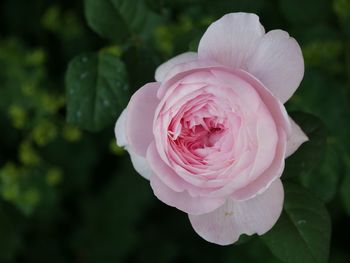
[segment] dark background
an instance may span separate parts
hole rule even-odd
[[[266,29],[282,29],[288,31],[301,44],[306,64],[305,76],[300,88],[287,105],[287,109],[307,112],[317,116],[325,123],[328,134],[325,152],[307,173],[301,173],[297,180],[328,205],[333,224],[330,263],[350,262],[350,85],[350,0],[344,0],[187,0],[152,0],[144,1],[148,9],[161,19],[151,31],[142,31],[122,41],[107,40],[92,31],[85,20],[83,1],[1,0],[0,5],[0,262],[160,262],[279,262],[259,238],[254,237],[231,246],[222,247],[205,242],[192,230],[186,214],[165,205],[154,197],[148,182],[134,172],[128,154],[115,146],[112,121],[99,132],[86,131],[66,121],[65,71],[70,60],[81,53],[94,52],[106,47],[113,47],[126,65],[131,94],[143,84],[152,80],[156,66],[177,53],[195,49],[201,36],[209,24],[227,13],[241,11],[257,13]],[[110,28],[118,33],[123,34],[123,28]]]

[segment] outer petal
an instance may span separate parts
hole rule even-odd
[[[127,108],[123,110],[117,121],[115,126],[115,130],[116,142],[119,147],[126,147],[128,143],[126,137],[126,122]]]
[[[268,89],[283,103],[287,101],[293,94],[298,87],[304,75],[304,61],[300,47],[294,38],[291,38],[287,32],[280,30],[272,30],[263,36],[255,52],[247,62],[247,71],[249,72],[263,82]]]
[[[207,30],[200,41],[198,49],[198,54],[200,59],[212,59],[224,65],[235,68],[241,68],[245,69],[244,65],[246,61],[251,55],[256,47],[261,36],[263,36],[265,31],[262,25],[260,24],[258,15],[246,13],[232,13],[224,16],[209,26]]]
[[[117,142],[118,147],[125,147],[129,154],[134,167],[137,172],[142,176],[148,180],[153,173],[145,158],[133,152],[128,146],[128,142],[126,138],[125,130],[126,130],[127,109],[128,108],[124,109],[117,121],[115,127],[115,134]]]
[[[286,156],[287,157],[293,154],[304,142],[308,141],[308,137],[307,136],[297,124],[290,118],[291,125],[292,129],[291,134],[288,139],[287,141]]]
[[[153,172],[150,167],[146,159],[143,157],[134,153],[133,151],[127,148],[128,151],[130,155],[133,166],[138,173],[146,179],[149,180]]]
[[[241,234],[251,235],[255,233],[262,235],[272,228],[278,219],[281,213],[283,205],[284,195],[283,187],[281,182],[278,178],[269,188],[268,190],[252,199],[238,202],[231,199],[226,202],[223,206],[210,213],[199,215],[189,215],[190,222],[197,233],[207,241],[221,245],[228,245],[236,242]]]
[[[156,81],[160,82],[164,80],[168,72],[176,65],[192,61],[197,59],[198,57],[197,53],[195,52],[187,52],[176,56],[162,64],[156,69],[155,76]]]
[[[148,148],[146,157],[148,161],[150,166],[154,172],[163,183],[174,191],[177,192],[183,192],[186,188],[186,182],[173,171],[161,158],[156,148],[155,143],[154,141]]]
[[[236,182],[229,183],[220,189],[212,193],[211,196],[217,196],[230,195],[233,191],[232,197],[236,200],[246,200],[254,197],[259,194],[263,193],[271,184],[274,181],[281,176],[284,168],[284,163],[286,147],[287,134],[290,134],[291,130],[291,126],[288,115],[282,103],[278,99],[273,96],[269,90],[265,88],[261,82],[250,74],[242,70],[230,70],[252,85],[256,90],[268,108],[278,128],[278,133],[279,141],[276,150],[275,158],[270,167],[266,170],[252,182],[247,181],[248,184],[242,188],[236,189]]]
[[[225,198],[208,198],[199,196],[195,197],[190,196],[187,191],[180,192],[176,192],[171,189],[164,184],[155,174],[150,179],[152,189],[157,198],[168,205],[178,208],[178,209],[190,214],[197,215],[208,213],[223,205],[225,202]]]
[[[159,83],[148,83],[137,91],[132,97],[127,107],[128,110],[126,120],[126,135],[127,141],[132,152],[145,157],[147,149],[150,144],[153,140],[154,136],[152,127],[155,110],[159,102],[156,94],[159,87]]]
[[[163,81],[157,93],[158,98],[161,99],[163,98],[169,87],[173,86],[176,83],[180,81],[185,77],[193,72],[196,72],[208,69],[215,67],[222,67],[222,65],[215,61],[211,60],[206,60],[202,59],[204,60],[196,60],[176,65],[172,68],[166,76],[166,77]]]
[[[146,159],[154,174],[168,187],[172,190],[176,192],[181,192],[188,191],[189,195],[194,197],[202,195],[209,193],[213,189],[197,187],[186,181],[181,177],[171,168],[164,162],[160,156],[156,147],[155,142],[152,142],[147,151]]]
[[[254,181],[249,184],[245,187],[234,192],[231,196],[236,200],[242,200],[242,201],[246,200],[253,199],[260,194],[261,194],[269,189],[271,184],[281,176],[283,172],[285,163],[284,160],[284,155],[286,148],[286,136],[283,131],[279,131],[279,136],[282,142],[278,144],[276,151],[276,156],[274,161],[269,168]]]

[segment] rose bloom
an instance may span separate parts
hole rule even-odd
[[[129,153],[135,169],[149,181],[155,195],[163,202],[187,213],[194,230],[207,241],[222,245],[232,244],[243,234],[264,234],[275,224],[281,213],[283,205],[284,193],[280,178],[284,169],[285,159],[297,149],[307,138],[300,128],[289,117],[283,104],[291,97],[301,82],[304,72],[304,64],[301,49],[297,42],[283,30],[273,30],[266,33],[256,14],[240,13],[232,13],[224,16],[209,26],[199,43],[198,52],[188,52],[173,58],[156,69],[155,78],[157,82],[149,83],[139,89],[131,98],[130,102],[117,121],[115,131],[118,145],[125,148]]]

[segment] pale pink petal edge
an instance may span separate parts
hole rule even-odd
[[[272,30],[265,34],[261,39],[255,51],[247,62],[247,66],[246,70],[257,78],[284,104],[293,94],[299,86],[304,74],[304,62],[302,52],[300,46],[294,38],[290,37],[288,33],[282,30]]]
[[[191,214],[198,215],[210,212],[214,210],[219,207],[225,203],[225,198],[210,198],[198,196],[193,198],[187,191],[176,192],[167,186],[161,181],[157,175],[153,175],[150,179],[152,189],[157,198],[166,204],[170,206],[175,207],[183,212]]]
[[[287,143],[286,154],[286,158],[293,154],[302,144],[309,140],[307,136],[302,130],[298,124],[296,124],[292,118],[290,118],[291,126],[292,128],[290,136],[288,138]]]
[[[115,129],[114,129],[116,140],[116,144],[120,147],[126,147],[128,144],[125,132],[126,124],[127,108],[125,108],[120,115],[115,125]]]
[[[261,38],[265,34],[265,29],[261,24],[257,15],[250,13],[239,12],[227,14],[210,25],[202,37],[199,44],[198,53],[200,59],[208,59],[217,61],[221,64],[235,69],[239,68],[246,69],[246,62],[253,53]]]
[[[192,61],[197,59],[198,57],[197,53],[195,52],[187,52],[182,54],[181,54],[174,57],[160,65],[156,70],[155,75],[155,80],[159,82],[162,82],[165,78],[169,71],[176,65]]]
[[[189,214],[189,218],[193,228],[202,238],[210,242],[220,245],[229,245],[235,243],[239,238],[241,234],[252,235],[256,233],[262,235],[271,229],[277,221],[282,211],[284,198],[284,193],[282,184],[280,179],[276,179],[265,192],[251,199],[244,201],[235,201],[232,199],[228,200],[224,205],[210,213],[199,215],[193,215]]]
[[[131,98],[129,103],[127,107],[126,126],[126,137],[128,145],[133,152],[141,156],[145,157],[147,149],[150,144],[154,139],[153,130],[153,122],[155,110],[159,103],[159,101],[156,95],[159,88],[160,84],[156,82],[152,82],[154,83],[149,83],[140,88]]]

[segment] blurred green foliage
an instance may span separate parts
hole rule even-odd
[[[324,202],[330,213],[332,224],[331,248],[329,262],[350,262],[350,139],[350,0],[344,0],[196,0],[61,0],[2,0],[0,4],[0,231],[0,262],[231,262],[299,262],[288,256],[289,250],[308,253],[303,262],[325,262],[327,251],[322,259],[313,257],[317,240],[310,242],[311,250],[306,252],[297,247],[300,238],[292,231],[289,240],[295,240],[296,246],[292,244],[274,245],[276,236],[282,235],[279,229],[293,227],[287,216],[298,218],[290,209],[292,202],[288,202],[282,219],[264,240],[254,236],[229,247],[221,247],[205,242],[192,231],[186,215],[157,201],[153,195],[148,182],[136,174],[125,151],[115,145],[113,131],[114,123],[131,94],[146,82],[152,82],[156,65],[181,52],[196,49],[201,36],[209,24],[226,13],[239,11],[256,12],[267,30],[280,28],[288,31],[301,44],[306,64],[305,76],[300,88],[287,105],[288,111],[296,111],[293,116],[311,138],[287,163],[283,179],[302,185],[309,190],[316,205],[323,207],[319,200]],[[74,59],[83,54],[92,58],[84,70],[90,75],[86,81]],[[320,228],[321,221],[314,215],[306,215]],[[308,223],[300,234],[313,230]],[[111,88],[107,93],[100,87],[107,84]],[[85,107],[90,103],[96,106],[91,114],[91,107]],[[71,74],[64,75],[68,67]],[[329,244],[326,237],[323,244]]]

